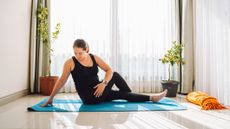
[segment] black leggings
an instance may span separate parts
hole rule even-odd
[[[100,99],[102,102],[115,100],[116,99],[121,99],[128,100],[130,102],[138,102],[149,101],[150,96],[141,94],[133,93],[131,93],[131,90],[125,81],[119,74],[120,73],[114,72],[112,77],[105,89],[102,96],[101,95]],[[112,88],[114,84],[118,87],[119,91],[112,90]]]
[[[98,97],[94,97],[96,96],[92,94],[94,93],[96,89],[92,89],[94,90],[90,92],[79,93],[80,96],[83,101],[84,104],[96,104],[102,102],[106,102],[111,101],[117,99],[122,99],[127,100],[130,102],[138,102],[149,101],[150,96],[141,94],[133,93],[131,93],[131,90],[125,81],[119,74],[120,73],[114,72],[112,77],[105,89],[102,95],[103,96]],[[112,90],[112,88],[114,84],[118,87],[119,91]]]

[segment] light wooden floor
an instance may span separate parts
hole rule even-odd
[[[173,98],[182,104],[188,106],[188,110],[180,111],[158,111],[136,112],[97,112],[93,113],[81,112],[82,113],[76,112],[63,113],[51,112],[27,112],[27,107],[35,104],[47,96],[35,95],[29,95],[24,97],[0,107],[0,129],[156,129],[183,129],[187,128],[194,129],[207,129],[211,128],[216,129],[230,129],[230,110],[212,111],[204,111],[200,110],[200,107],[187,102],[183,97],[179,97]],[[76,99],[78,98],[77,94],[69,93],[67,94],[59,94],[54,98],[71,99]]]

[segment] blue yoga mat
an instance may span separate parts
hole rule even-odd
[[[111,102],[104,102],[99,104],[91,105],[84,105],[81,100],[72,100],[54,99],[53,102],[53,106],[49,105],[45,107],[40,107],[40,105],[46,102],[48,98],[46,98],[35,105],[31,107],[28,107],[28,111],[45,112],[123,112],[142,111],[168,111],[179,110],[183,110],[187,109],[185,106],[181,105],[174,100],[165,98],[158,102],[153,102],[149,101],[143,102],[129,102],[125,100],[114,100]]]

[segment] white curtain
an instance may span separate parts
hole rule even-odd
[[[167,65],[165,66],[160,63],[159,60],[171,45],[172,41],[178,37],[177,32],[177,27],[178,27],[176,23],[177,19],[176,13],[176,1],[172,0],[118,0],[118,17],[119,47],[118,60],[119,64],[117,69],[125,78],[129,83],[133,90],[139,92],[160,92],[161,88],[160,80],[165,79],[169,76],[166,75],[167,68],[166,70]]]
[[[57,22],[60,22],[62,27],[61,32],[58,39],[51,44],[54,50],[52,58],[52,62],[51,71],[53,75],[61,75],[63,64],[65,61],[73,55],[72,45],[75,39],[80,38],[85,39],[89,44],[91,53],[95,54],[103,58],[107,63],[111,65],[114,70],[119,72],[127,81],[129,85],[134,92],[161,92],[160,80],[168,78],[167,69],[167,65],[162,65],[158,59],[162,57],[166,51],[171,47],[172,41],[179,39],[178,30],[178,16],[176,12],[178,11],[178,0],[93,0],[68,0],[68,2],[64,0],[51,0],[51,32]],[[75,91],[72,78],[70,77],[62,91],[69,92]],[[177,79],[177,71],[173,68],[173,78]],[[99,78],[103,79],[104,73],[100,70]]]
[[[230,0],[195,0],[193,4],[194,4],[195,24],[195,81],[196,90],[204,91],[215,97],[219,99],[221,103],[223,103],[230,106],[230,45]]]

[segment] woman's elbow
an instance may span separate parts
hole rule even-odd
[[[107,72],[113,73],[111,72],[113,72],[112,68],[109,67],[107,70]]]

